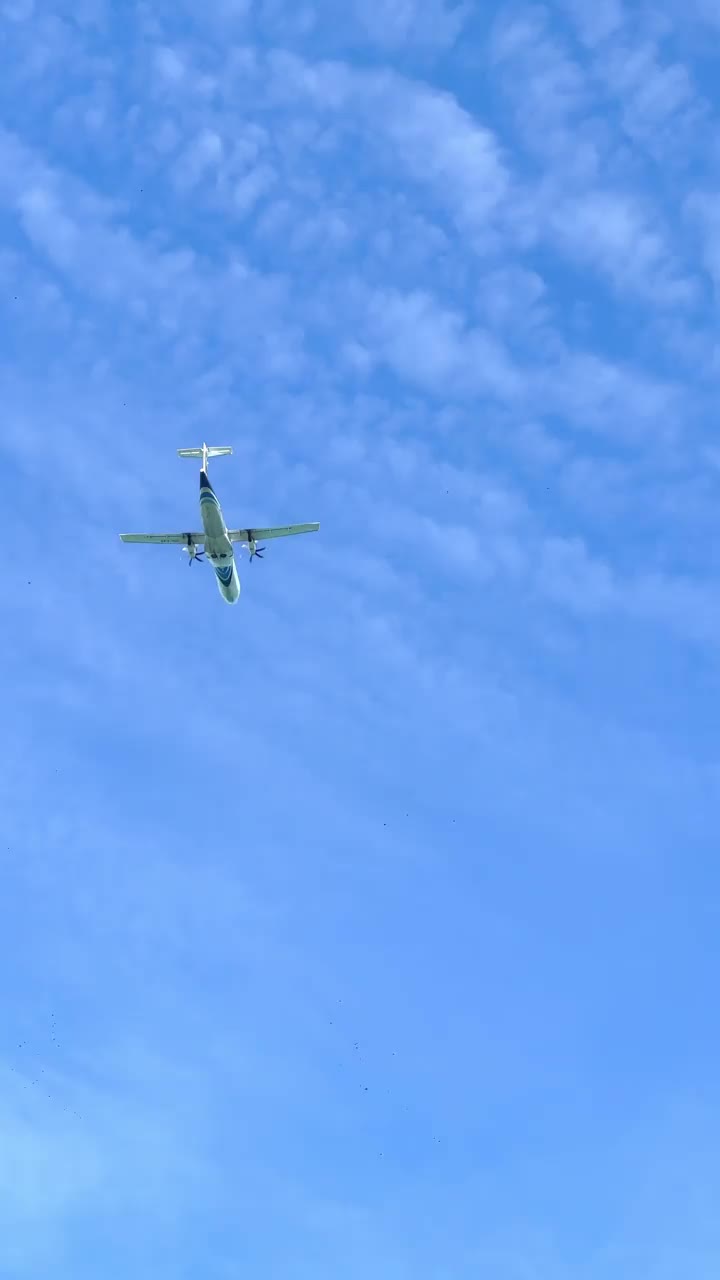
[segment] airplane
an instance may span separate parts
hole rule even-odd
[[[128,543],[178,544],[188,556],[189,568],[195,560],[201,563],[206,554],[212,564],[221,596],[229,604],[237,603],[240,593],[240,582],[232,544],[239,543],[249,550],[250,562],[255,558],[261,559],[266,548],[256,543],[273,538],[317,531],[320,523],[309,523],[267,528],[227,529],[220,504],[208,477],[208,458],[232,455],[232,447],[207,446],[204,442],[200,448],[176,450],[179,457],[201,459],[199,507],[204,531],[160,534],[120,534],[121,541]]]

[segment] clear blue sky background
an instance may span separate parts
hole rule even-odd
[[[720,450],[717,439],[720,182],[717,6],[709,0],[561,0],[543,7],[419,0],[175,0],[171,3],[3,0],[0,156],[0,435],[5,493],[2,642],[2,892],[0,896],[0,1276],[49,1280],[226,1280],[710,1280],[720,1268],[718,717]],[[189,570],[177,549],[122,547],[117,532],[195,526],[198,474],[174,450],[206,440],[236,448],[212,473],[230,524],[321,520],[320,535],[271,545],[262,564],[241,565],[243,597],[235,610],[222,603],[208,567]]]

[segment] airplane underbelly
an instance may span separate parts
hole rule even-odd
[[[200,476],[200,510],[205,533],[204,548],[207,559],[211,564],[215,573],[220,593],[226,602],[235,604],[240,594],[240,583],[234,556],[232,543],[228,535],[221,508],[204,469]]]
[[[227,532],[221,507],[216,495],[206,476],[201,472],[200,509],[204,531],[209,538],[220,538]]]
[[[214,505],[209,502],[206,502],[201,505],[201,515],[204,531],[209,538],[222,538],[226,530],[223,515],[219,506]]]

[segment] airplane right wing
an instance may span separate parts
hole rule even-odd
[[[202,532],[184,533],[142,534],[119,534],[121,540],[127,543],[166,544],[182,544],[186,545],[204,543],[206,535]]]
[[[318,522],[277,527],[263,528],[252,528],[228,530],[228,535],[233,542],[249,543],[249,542],[318,531],[320,526]]]

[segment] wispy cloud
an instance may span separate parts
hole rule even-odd
[[[585,65],[569,52],[569,40],[559,37],[548,9],[529,8],[497,25],[492,52],[525,145],[550,161],[549,171],[538,183],[535,197],[536,235],[553,237],[556,250],[596,266],[621,292],[630,291],[666,307],[692,303],[698,287],[674,245],[666,222],[649,200],[640,202],[638,181],[633,181],[621,141],[608,126],[606,87],[610,90],[613,104],[622,101],[624,127],[639,145],[657,136],[661,124],[678,129],[702,113],[702,105],[681,67],[664,70],[658,65],[654,47],[616,44],[609,53],[598,54],[599,64]],[[621,9],[599,9],[590,30],[570,6],[594,50],[606,34],[623,27]]]
[[[426,4],[417,0],[380,0],[376,6],[368,6],[361,0],[353,0],[341,17],[340,26],[347,22],[350,36],[364,34],[367,40],[387,54],[409,50],[438,55],[454,44],[468,16],[470,6],[462,0],[427,0]],[[338,16],[329,5],[321,0],[315,22],[322,25],[321,29],[338,25]]]
[[[594,260],[601,272],[609,277],[619,292],[632,291],[659,305],[682,306],[692,301],[698,287],[693,280],[681,274],[669,255],[661,233],[652,225],[633,199],[624,194],[602,189],[561,200],[549,213],[549,225],[565,249],[582,260]]]
[[[478,122],[451,95],[388,71],[359,71],[339,62],[313,65],[285,52],[273,55],[270,60],[274,92],[312,101],[321,111],[350,111],[367,135],[369,129],[375,144],[390,148],[389,160],[401,166],[412,180],[429,190],[465,233],[482,241],[507,191],[509,176],[493,132]]]
[[[402,295],[377,292],[371,297],[367,322],[371,347],[401,375],[429,389],[447,393],[481,394],[484,388],[505,398],[512,398],[520,380],[503,346],[489,333],[476,328],[468,329],[461,314],[438,306],[425,294]]]

